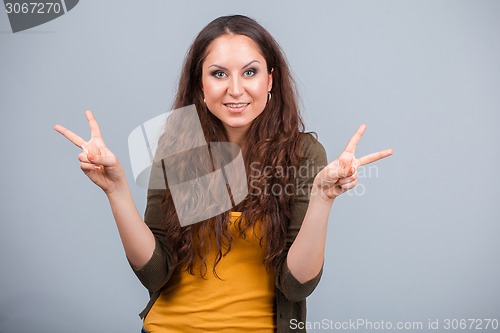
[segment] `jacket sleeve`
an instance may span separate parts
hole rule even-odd
[[[310,191],[315,177],[320,170],[326,166],[327,160],[325,149],[312,135],[307,133],[302,135],[301,146],[302,155],[306,157],[299,166],[297,173],[297,183],[295,196],[292,200],[291,207],[291,217],[287,232],[286,249],[282,255],[281,262],[276,277],[276,286],[290,302],[296,302],[304,299],[311,294],[319,282],[323,269],[321,269],[317,276],[310,280],[304,283],[299,282],[293,275],[288,267],[286,258],[289,250],[299,231],[309,204]]]
[[[171,276],[176,266],[176,262],[172,253],[172,249],[166,238],[167,229],[165,223],[165,216],[163,204],[163,200],[165,193],[165,189],[161,189],[160,186],[151,186],[152,183],[158,184],[158,180],[164,177],[163,167],[161,162],[155,162],[152,167],[150,182],[150,187],[147,193],[147,203],[144,216],[144,221],[153,233],[155,240],[155,247],[152,256],[145,266],[140,269],[136,269],[129,263],[132,269],[140,281],[151,293],[160,290],[167,282]]]

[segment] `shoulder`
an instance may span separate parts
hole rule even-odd
[[[299,142],[300,149],[299,149],[301,157],[306,160],[315,164],[320,165],[326,165],[327,161],[327,157],[326,152],[324,147],[317,138],[316,136],[309,132],[303,132],[300,137]]]

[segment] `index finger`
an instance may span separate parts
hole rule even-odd
[[[90,110],[84,111],[87,118],[91,132],[91,137],[102,137],[99,126],[92,113]]]
[[[363,134],[366,129],[366,125],[364,124],[360,125],[360,126],[352,137],[344,150],[344,151],[355,154],[354,153],[356,149],[357,145],[361,138]]]
[[[58,132],[61,134],[78,147],[81,148],[86,141],[84,140],[79,136],[68,129],[58,124],[56,124],[53,128]]]

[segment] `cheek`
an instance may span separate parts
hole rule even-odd
[[[210,81],[212,80],[204,80],[202,81],[203,85],[204,89],[203,88],[204,96],[208,99],[212,99],[210,100],[221,98],[224,94],[226,90],[226,88],[222,84],[215,82]]]
[[[267,99],[267,95],[268,89],[267,91],[268,85],[267,80],[261,80],[257,81],[257,80],[253,82],[248,86],[247,91],[252,94],[255,99]]]

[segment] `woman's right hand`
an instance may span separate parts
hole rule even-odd
[[[80,166],[83,172],[108,195],[119,189],[127,187],[126,177],[120,163],[113,153],[107,148],[103,140],[98,124],[90,110],[85,112],[91,131],[91,136],[90,140],[86,141],[76,134],[57,123],[53,128],[82,150],[78,157],[79,161],[81,162]]]

